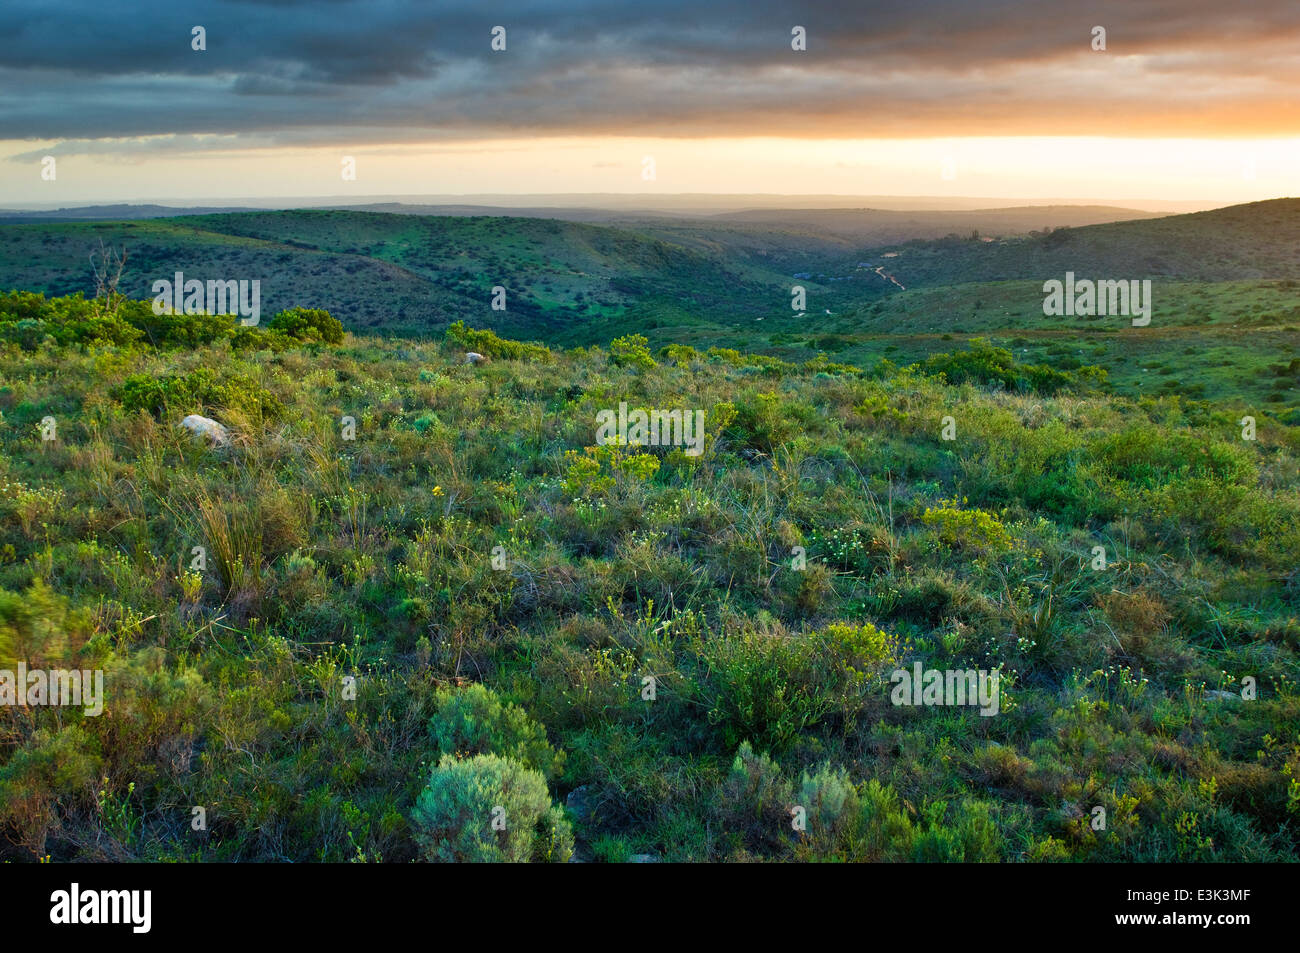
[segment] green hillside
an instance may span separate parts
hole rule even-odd
[[[1093,369],[1033,365],[997,348],[959,344],[912,370],[670,348],[653,355],[637,337],[561,352],[456,327],[445,343],[347,335],[323,312],[281,313],[256,330],[193,316],[154,326],[148,306],[8,295],[0,306],[0,663],[102,669],[108,686],[105,712],[7,706],[0,772],[0,857],[9,860],[630,860],[1291,860],[1300,846],[1300,431],[1246,398],[1118,397]],[[620,405],[702,412],[700,455],[676,446],[599,445],[597,419]],[[915,668],[998,672],[997,711],[896,703],[893,673]],[[189,413],[208,414],[230,430],[226,446],[207,446],[176,426]],[[503,834],[489,826],[498,808],[512,819]],[[492,359],[467,366],[467,347]]]
[[[1285,200],[1192,215],[1097,225],[987,241],[973,235],[851,250],[837,234],[813,244],[773,223],[607,225],[521,217],[412,216],[350,211],[256,212],[120,222],[13,225],[0,229],[0,288],[0,337],[0,673],[18,664],[103,671],[106,711],[0,705],[0,860],[674,860],[1262,861],[1294,859],[1300,838],[1300,352],[1300,204]],[[148,283],[179,270],[194,278],[262,278],[262,322],[243,328],[229,315],[153,314]],[[1086,278],[1152,278],[1152,318],[1044,315],[1043,282],[1069,271]],[[998,677],[992,708],[899,699],[894,683],[916,669]],[[601,436],[630,407],[703,422],[665,444]],[[91,297],[89,252],[103,241],[129,252],[120,292]],[[214,443],[179,427],[191,413],[213,418]],[[494,285],[507,287],[507,311],[490,310]],[[793,284],[807,288],[805,311],[790,309]]]
[[[621,229],[529,218],[453,218],[336,211],[238,213],[113,223],[17,225],[0,229],[0,288],[22,288],[56,294],[93,291],[88,256],[100,243],[127,248],[128,262],[120,290],[134,297],[148,297],[154,279],[169,278],[178,270],[199,277],[260,279],[263,307],[272,312],[295,306],[320,306],[347,317],[350,329],[429,335],[462,318],[522,335],[549,337],[578,332],[592,317],[624,313],[631,305],[667,302],[695,313],[750,317],[790,305],[789,278],[772,269],[732,263],[718,253],[708,254]],[[506,311],[491,309],[493,287],[507,288]],[[836,290],[825,292],[841,302],[852,297]]]
[[[947,285],[974,282],[1060,278],[1069,270],[1084,278],[1116,278],[1191,279],[1214,282],[1248,279],[1300,279],[1300,199],[1287,198],[1235,206],[1205,212],[1053,230],[1049,235],[988,242],[969,237],[913,242],[876,250],[897,253],[888,266],[905,287]],[[840,260],[836,274],[853,265],[847,258]]]
[[[7,225],[0,229],[0,288],[22,288],[56,294],[93,291],[87,257],[103,242],[127,250],[129,256],[121,290],[135,297],[148,296],[153,281],[181,271],[206,277],[259,278],[267,310],[316,305],[340,314],[355,332],[434,334],[461,318],[508,333],[570,343],[595,343],[625,328],[644,332],[687,325],[719,331],[719,344],[761,321],[821,330],[827,311],[842,316],[916,288],[1061,277],[1070,269],[1082,277],[1150,277],[1207,282],[1294,278],[1300,247],[1294,199],[1211,212],[1026,233],[1034,223],[1096,219],[1124,211],[1018,209],[944,213],[847,210],[750,212],[687,221],[646,219],[599,225],[532,217],[423,215],[317,210],[226,213],[128,221]],[[966,301],[929,300],[936,323],[970,310]],[[1010,319],[1041,304],[1041,291],[1029,291],[1005,311]],[[796,282],[809,291],[808,316],[796,318],[789,295]],[[1196,313],[1180,307],[1162,284],[1160,301],[1168,314]],[[949,227],[966,237],[903,240]],[[491,310],[492,288],[507,288],[506,311]],[[1284,297],[1274,303],[1281,309],[1300,307],[1300,298]]]

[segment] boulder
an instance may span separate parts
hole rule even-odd
[[[566,799],[566,805],[580,823],[585,823],[590,821],[592,810],[589,787],[584,784],[570,791]]]
[[[185,417],[181,422],[180,426],[188,430],[193,436],[202,436],[215,446],[227,446],[229,442],[229,432],[223,425],[212,419],[195,414],[191,414]]]
[[[1232,692],[1220,690],[1207,690],[1204,694],[1205,701],[1241,701],[1241,696]]]

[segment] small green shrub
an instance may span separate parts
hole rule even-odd
[[[515,760],[489,753],[462,760],[446,754],[432,771],[411,815],[414,837],[425,859],[432,862],[566,862],[572,854],[572,832],[560,809],[552,803],[542,774]]]
[[[950,546],[995,554],[1009,551],[1014,546],[1014,537],[996,514],[977,508],[962,508],[966,501],[944,500],[939,507],[927,507],[921,516],[921,520],[924,524],[935,527],[941,540]]]
[[[823,763],[811,774],[805,771],[802,775],[796,803],[805,810],[806,832],[814,845],[823,850],[835,850],[842,836],[859,822],[860,806],[858,794],[846,770]]]
[[[634,334],[618,338],[611,342],[610,347],[611,360],[618,366],[631,367],[639,369],[646,369],[656,367],[657,365],[648,348],[648,340],[644,335]]]
[[[789,780],[783,776],[780,768],[767,753],[756,754],[750,742],[746,741],[740,744],[723,788],[723,815],[728,828],[739,833],[752,848],[773,848],[786,840],[786,832],[790,831],[790,811],[795,802],[793,788]]]
[[[279,332],[301,341],[319,341],[332,345],[341,344],[344,338],[344,329],[341,322],[324,309],[317,309],[294,307],[280,312],[274,316],[268,326],[270,330]]]
[[[294,341],[280,332],[267,330],[262,328],[238,326],[231,333],[230,344],[232,351],[257,351],[262,350],[283,351],[294,346]]]
[[[751,738],[771,750],[781,751],[802,733],[820,722],[833,707],[835,702],[825,691],[823,661],[818,640],[805,637],[752,631],[747,631],[707,641],[703,653],[708,672],[708,714],[710,722],[721,727],[724,742],[731,748]]]
[[[553,360],[553,354],[548,348],[540,344],[519,342],[500,338],[496,333],[490,330],[478,330],[467,327],[463,321],[457,321],[447,329],[446,340],[462,349],[501,359],[547,362]]]
[[[460,689],[441,688],[434,697],[439,711],[430,719],[429,732],[440,752],[461,757],[491,753],[511,758],[553,779],[561,773],[564,755],[554,750],[546,739],[545,728],[516,705],[503,703],[496,693],[479,682]]]
[[[167,411],[184,415],[210,408],[234,408],[247,415],[277,418],[283,411],[282,403],[269,391],[251,379],[233,375],[222,379],[210,368],[200,368],[187,374],[156,377],[146,374],[129,375],[115,393],[128,413],[143,411],[159,418]]]

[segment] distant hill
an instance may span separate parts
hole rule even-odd
[[[1002,197],[744,193],[523,193],[350,195],[212,198],[206,203],[217,210],[286,210],[314,208],[400,211],[410,214],[433,214],[422,209],[458,207],[464,209],[494,209],[517,215],[557,208],[626,215],[704,216],[750,210],[802,209],[807,210],[864,209],[911,211],[942,211],[1043,207],[1106,207],[1132,209],[1167,215],[1217,208],[1214,202],[1140,199],[1112,199],[1067,197],[1020,199]],[[153,196],[116,206],[129,209],[152,207],[193,207],[187,199]],[[14,207],[31,213],[46,207],[41,203],[22,203]]]
[[[71,222],[100,221],[119,221],[222,212],[228,213],[249,210],[237,207],[174,207],[150,204],[136,205],[126,204],[75,207],[41,211],[27,210],[0,209],[0,224],[20,224],[56,221]]]
[[[500,331],[570,344],[606,339],[625,330],[816,327],[907,291],[991,282],[1040,281],[1072,271],[1081,277],[1174,279],[1207,282],[1300,278],[1300,199],[1278,200],[1161,218],[1129,209],[1049,206],[940,212],[867,209],[747,210],[684,219],[605,212],[601,223],[522,215],[463,215],[459,206],[414,216],[393,211],[325,210],[218,212],[131,220],[8,224],[0,230],[0,289],[22,288],[60,294],[92,290],[89,255],[101,240],[129,250],[123,291],[148,298],[153,281],[180,270],[195,278],[260,278],[264,312],[296,305],[327,307],[355,331],[424,335],[460,319]],[[794,283],[808,288],[809,317],[792,317],[790,293]],[[507,311],[491,310],[492,288],[507,289]],[[552,214],[595,215],[591,210],[554,209]],[[935,311],[924,326],[942,326],[943,316]],[[1287,310],[1285,299],[1268,307]]]
[[[1024,233],[1049,227],[1079,226],[1160,217],[1159,213],[1107,206],[1046,205],[970,210],[904,210],[871,208],[849,209],[770,209],[737,211],[712,216],[712,220],[801,227],[852,238],[891,232],[889,240],[904,240],[954,232],[960,233],[977,230],[984,234],[997,235]]]
[[[306,210],[189,216],[127,222],[16,225],[0,230],[0,288],[22,288],[60,295],[93,289],[88,257],[100,242],[127,248],[129,257],[121,289],[134,297],[149,297],[153,281],[181,271],[194,278],[260,278],[263,312],[299,305],[324,307],[341,316],[350,329],[430,334],[461,318],[518,334],[553,336],[594,316],[661,299],[698,313],[756,314],[789,301],[788,280],[779,271],[729,263],[720,254],[685,248],[645,234],[622,229],[543,219],[415,216],[343,211]],[[507,289],[507,311],[491,310],[492,288]]]
[[[967,240],[919,241],[897,247],[874,247],[867,259],[882,262],[889,253],[889,270],[907,287],[949,285],[968,282],[1059,277],[1069,270],[1081,277],[1136,278],[1175,278],[1208,281],[1300,278],[1300,199],[1285,198],[1189,214],[1054,230],[1050,235],[991,243]],[[839,268],[849,267],[844,259]]]
[[[870,208],[852,209],[778,209],[748,210],[687,219],[612,220],[623,227],[634,227],[670,241],[701,249],[725,247],[730,255],[775,267],[785,272],[822,271],[838,258],[885,244],[973,236],[1004,238],[1026,237],[1060,228],[1156,217],[1154,213],[1100,206],[1034,206],[1002,209],[929,211],[906,211]]]

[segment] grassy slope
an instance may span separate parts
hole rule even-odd
[[[4,483],[0,588],[0,615],[51,664],[75,658],[108,669],[110,713],[99,719],[9,709],[0,782],[9,857],[255,859],[409,859],[419,853],[407,817],[439,748],[426,728],[438,685],[481,680],[524,707],[568,759],[550,791],[557,798],[582,785],[592,813],[576,823],[580,855],[613,860],[646,851],[672,858],[1047,859],[1287,859],[1299,846],[1287,772],[1300,767],[1300,701],[1294,692],[1300,643],[1300,432],[1262,415],[1258,442],[1241,441],[1235,408],[1093,395],[1013,396],[901,374],[882,379],[706,362],[632,370],[593,350],[540,365],[500,360],[480,369],[419,341],[352,339],[342,348],[233,356],[224,344],[189,351],[0,353],[0,478]],[[596,411],[619,404],[705,409],[715,438],[698,464],[665,454],[648,480],[621,473],[607,489],[582,478],[564,454],[593,444]],[[251,419],[246,406],[175,406],[161,420],[124,413],[116,388],[129,373],[174,374],[202,368],[267,389],[285,408],[272,419]],[[918,661],[933,667],[1003,668],[1003,715],[891,706],[882,672]],[[191,410],[210,413],[238,430],[233,451],[208,451],[182,440],[173,423]],[[784,805],[852,784],[851,809],[824,810],[807,838],[794,837]],[[876,623],[892,641],[866,649],[845,641],[834,623]],[[1244,674],[1258,679],[1259,701],[1212,701],[1201,690],[1237,689]],[[195,580],[185,567],[198,544],[214,555]],[[733,762],[744,738],[776,759]],[[60,422],[53,446],[34,436],[45,414]],[[342,675],[362,675],[356,702],[340,700]],[[193,804],[209,806],[208,832],[189,831]],[[1108,809],[1107,833],[1087,828],[1094,805]],[[640,700],[644,673],[660,679],[656,702]],[[958,440],[939,440],[941,415],[956,417]],[[358,420],[356,441],[339,438],[343,415]],[[791,569],[792,547],[807,548],[809,568]],[[1106,547],[1108,568],[1091,568],[1094,545]],[[493,546],[509,554],[505,572],[491,568]]]
[[[417,216],[355,211],[244,212],[137,221],[9,226],[0,232],[0,288],[21,287],[57,294],[90,289],[87,257],[100,241],[127,247],[131,255],[122,290],[145,297],[153,280],[180,269],[197,276],[260,277],[267,309],[314,304],[348,316],[350,327],[398,333],[429,333],[459,319],[548,340],[595,343],[615,320],[641,330],[658,322],[673,325],[679,311],[693,324],[731,326],[788,315],[792,274],[811,271],[815,277],[800,280],[815,301],[813,313],[843,313],[895,291],[894,286],[856,264],[884,242],[974,225],[1012,236],[1043,222],[1084,220],[1119,211],[1031,209],[965,213],[842,211],[747,214],[694,221],[629,220],[617,227],[532,218]],[[1010,238],[1008,246],[963,242],[913,242],[891,266],[911,283],[954,283],[967,271],[999,273],[1009,267],[998,255],[1031,269],[1044,257],[1042,241]],[[511,289],[506,313],[489,310],[490,290],[497,283]],[[1138,233],[1137,243],[1164,240],[1158,232]],[[1092,233],[1083,227],[1056,236]]]
[[[0,567],[0,648],[55,632],[47,658],[93,660],[111,675],[114,717],[56,724],[44,712],[7,721],[1,782],[10,856],[328,859],[417,857],[409,810],[440,750],[426,727],[440,685],[481,680],[524,707],[569,759],[550,794],[582,787],[595,812],[577,822],[579,853],[607,860],[646,850],[673,858],[1280,859],[1295,856],[1300,713],[1294,690],[1300,646],[1300,443],[1296,426],[1295,202],[1090,228],[1002,245],[956,241],[899,246],[907,292],[809,281],[811,316],[795,319],[744,257],[727,265],[636,234],[540,221],[300,217],[285,236],[282,216],[3,230],[9,273],[66,282],[90,237],[127,241],[150,268],[229,272],[276,260],[308,290],[331,289],[351,330],[403,308],[465,308],[478,326],[488,269],[513,268],[534,288],[597,297],[583,315],[540,307],[532,330],[575,345],[643,331],[656,343],[720,344],[804,359],[821,351],[862,366],[919,359],[979,334],[1058,367],[1098,362],[1110,370],[1114,393],[1011,395],[890,372],[884,378],[696,360],[634,372],[597,351],[467,369],[454,354],[415,340],[351,339],[344,348],[235,356],[223,344],[186,351],[0,354],[0,479],[5,482]],[[698,466],[666,454],[648,481],[620,471],[608,489],[584,480],[564,452],[593,444],[595,411],[621,402],[708,410],[717,438]],[[125,413],[117,387],[129,373],[174,374],[203,368],[265,388],[285,409],[263,421],[241,405],[177,406],[162,420]],[[1151,328],[1041,316],[1041,281],[1069,270],[1084,276],[1161,276]],[[891,706],[880,672],[917,661],[936,667],[1003,667],[1008,701],[1003,716]],[[796,841],[780,805],[847,784],[856,806]],[[240,433],[232,452],[204,451],[178,438],[172,419],[195,410],[215,415]],[[891,637],[865,654],[835,624],[871,622]],[[1242,675],[1258,679],[1260,701],[1213,701],[1202,689],[1239,689]],[[213,805],[211,833],[194,839],[187,827],[189,804]],[[200,540],[217,555],[196,581],[184,567]],[[342,673],[366,675],[353,708],[336,695]],[[777,762],[733,761],[744,738]],[[44,415],[60,421],[56,445],[34,439]],[[639,699],[645,672],[662,678],[654,706]],[[1259,418],[1259,441],[1241,440],[1241,414]],[[1112,821],[1104,835],[1086,825],[1099,804]],[[338,439],[343,415],[358,420],[357,442]],[[937,439],[943,415],[956,418],[958,440]],[[809,569],[790,569],[793,546],[807,548]],[[1090,568],[1094,545],[1106,547],[1108,569]],[[509,554],[506,572],[490,568],[495,545]]]
[[[898,251],[888,268],[906,287],[948,285],[977,281],[1062,278],[1068,269],[1081,278],[1171,278],[1223,281],[1258,278],[1300,279],[1300,199],[1278,199],[1204,212],[1145,220],[1060,229],[1044,237],[990,242],[966,240],[920,241],[878,251]],[[846,259],[839,268],[851,266]]]
[[[461,318],[521,335],[554,337],[594,315],[623,312],[633,301],[671,300],[698,313],[756,313],[789,296],[785,279],[775,270],[735,264],[634,232],[540,219],[426,217],[338,211],[302,211],[228,214],[121,223],[11,226],[0,232],[0,287],[18,287],[58,294],[90,289],[87,257],[100,241],[126,247],[131,255],[121,289],[135,298],[150,295],[152,281],[181,270],[194,277],[261,278],[264,311],[310,304],[347,316],[350,328],[430,334]],[[491,289],[498,284],[509,289],[506,312],[491,311]]]

